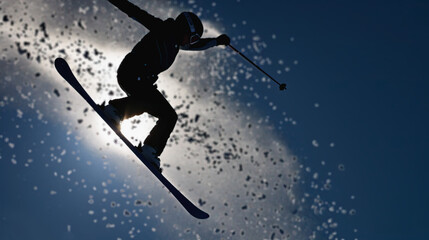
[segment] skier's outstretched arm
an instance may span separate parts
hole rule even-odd
[[[145,11],[141,9],[127,0],[107,0],[123,12],[133,19],[145,26],[148,30],[153,30],[157,26],[163,21],[161,19],[157,18]]]
[[[190,47],[182,50],[184,50],[199,51],[207,49],[212,47],[221,45],[225,45],[225,46],[230,44],[230,38],[225,34],[223,34],[216,38],[204,38],[200,39],[197,43],[194,44],[189,46]]]

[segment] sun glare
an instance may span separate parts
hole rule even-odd
[[[147,114],[143,114],[142,116],[130,118],[121,122],[121,133],[134,145],[138,145],[139,142],[143,142],[148,135],[155,124],[156,119],[150,118]],[[96,142],[104,142],[110,146],[112,146],[112,149],[116,151],[123,151],[123,149],[115,146],[119,146],[123,145],[121,140],[119,138],[103,121],[95,112],[93,115],[93,119],[89,120],[95,124],[94,130],[97,132],[97,138],[92,140]]]
[[[151,118],[146,114],[141,115],[143,116],[135,117],[126,120],[121,123],[121,130],[122,134],[134,144],[137,145],[139,141],[143,142],[144,140],[149,134],[151,130],[155,124],[155,119]]]

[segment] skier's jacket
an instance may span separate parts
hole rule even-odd
[[[132,50],[125,58],[118,69],[118,73],[132,71],[137,72],[146,77],[151,76],[157,78],[156,76],[160,73],[168,69],[173,63],[180,49],[185,50],[203,50],[217,45],[216,38],[203,38],[193,45],[181,46],[179,45],[183,37],[179,32],[177,24],[174,19],[170,18],[165,21],[155,17],[129,2],[125,0],[108,0],[114,5],[133,19],[145,26],[149,31]]]

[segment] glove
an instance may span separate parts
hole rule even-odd
[[[225,34],[223,34],[221,35],[216,38],[217,44],[218,45],[224,45],[226,46],[230,44],[230,38]]]

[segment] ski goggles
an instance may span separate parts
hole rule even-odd
[[[191,44],[189,45],[192,45],[198,42],[200,39],[201,38],[198,33],[194,33],[192,34],[191,34],[189,43]]]
[[[185,12],[184,15],[187,21],[189,27],[190,33],[191,31],[189,41],[190,45],[192,45],[196,43],[200,40],[201,36],[196,32],[196,29],[192,20],[189,13]]]

